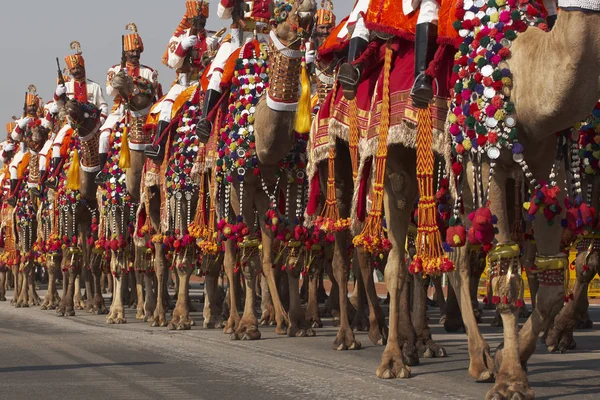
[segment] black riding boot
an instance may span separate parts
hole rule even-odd
[[[18,179],[11,179],[10,182],[10,190],[9,197],[7,200],[8,204],[14,207],[16,204],[17,198],[16,194],[16,190],[18,183]]]
[[[167,140],[169,135],[164,132],[166,130],[170,123],[169,121],[164,121],[160,120],[156,132],[156,137],[160,139],[159,143],[155,143],[146,146],[145,151],[145,155],[159,165],[163,161],[165,154],[165,148]]]
[[[422,23],[416,25],[415,50],[415,82],[410,94],[414,106],[418,108],[426,108],[433,98],[433,90],[431,77],[427,76],[425,72],[433,58],[435,53],[435,38],[437,35],[437,25],[430,23]]]
[[[106,173],[104,172],[104,168],[106,164],[108,156],[108,154],[106,153],[99,153],[99,163],[100,169],[97,174],[95,178],[95,182],[97,185],[101,185],[105,183],[106,181]]]
[[[347,63],[341,64],[338,75],[338,79],[342,87],[344,96],[346,99],[351,100],[356,96],[356,91],[362,71],[362,64],[351,65],[355,60],[359,58],[369,44],[369,42],[359,37],[355,37],[350,40],[348,58]]]
[[[42,198],[43,193],[45,188],[45,180],[41,182],[40,181],[39,187],[34,187],[30,189],[30,191],[31,195],[38,198]],[[44,171],[40,171],[40,176],[42,176],[44,175]]]
[[[546,19],[549,31],[552,30],[555,24],[557,19],[557,15],[548,15]]]
[[[215,107],[221,96],[221,93],[216,90],[212,89],[208,89],[205,95],[202,112],[202,118],[198,123],[196,128],[196,132],[199,137],[200,142],[205,144],[209,141],[210,135],[212,131],[212,122],[207,119],[207,117],[211,110]]]

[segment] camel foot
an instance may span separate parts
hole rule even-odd
[[[170,330],[190,330],[191,328],[194,324],[193,320],[188,316],[189,317],[175,317],[168,323],[167,328]]]
[[[208,329],[215,329],[221,327],[223,321],[219,318],[208,318],[210,319],[205,319],[203,323],[203,328]]]
[[[378,323],[370,324],[368,337],[374,345],[386,345],[389,332],[388,326],[384,325],[381,327]]]
[[[165,316],[163,315],[156,316],[156,314],[151,320],[150,327],[165,327],[167,326],[167,322]]]
[[[491,358],[489,347],[485,342],[482,346],[475,345],[472,349],[469,350],[470,362],[468,372],[478,383],[487,383],[495,381],[494,366],[494,359]]]
[[[5,296],[4,295],[0,295],[0,302],[6,302],[7,300]]]
[[[349,350],[357,350],[361,348],[361,343],[355,339],[354,333],[350,327],[345,328],[347,329],[340,329],[336,336],[333,345],[333,349],[338,351]]]
[[[333,327],[340,327],[340,318],[338,317],[333,317],[332,321]]]
[[[309,325],[313,328],[322,328],[323,324],[319,316],[319,315],[318,311],[314,311],[312,312],[307,310],[306,314],[305,315],[305,319]]]
[[[376,376],[381,379],[393,379],[397,378],[404,379],[412,377],[410,368],[404,364],[402,360],[400,348],[398,347],[392,350],[388,349],[385,350],[382,356],[382,361],[376,372]]]
[[[227,322],[223,328],[223,333],[229,335],[233,334],[236,330],[239,325],[239,317],[238,319],[234,319],[234,318],[230,316],[230,317],[227,321]]]
[[[290,337],[312,337],[316,336],[315,332],[312,328],[308,327],[305,323],[303,326],[299,326],[292,324],[293,325],[289,327],[287,331],[287,336]]]
[[[355,331],[368,331],[369,329],[369,321],[366,315],[361,311],[356,313],[353,320],[351,324],[351,328]]]
[[[275,311],[272,305],[269,305],[262,313],[261,317],[259,322],[261,326],[274,326],[276,322],[275,317]]]
[[[425,342],[422,341],[417,343],[417,346],[422,353],[424,358],[442,358],[447,356],[447,352],[444,348],[430,339]]]
[[[108,314],[108,310],[103,304],[100,306],[94,306],[92,309],[92,314],[97,315],[103,315]]]
[[[420,363],[419,353],[417,347],[412,344],[405,342],[402,348],[402,354],[404,365],[411,366],[418,366]]]
[[[485,398],[487,400],[529,400],[534,399],[534,393],[526,381],[524,382],[517,381],[515,382],[499,382],[495,384],[493,388],[488,391]]]
[[[230,339],[233,340],[259,340],[261,337],[261,333],[258,328],[257,320],[251,320],[245,321],[242,318],[236,331],[231,334]]]
[[[463,332],[465,331],[465,327],[461,317],[455,318],[450,317],[446,316],[446,320],[445,320],[443,325],[446,332],[451,333]],[[442,322],[440,319],[440,323]]]
[[[106,323],[107,324],[124,324],[128,322],[124,316],[124,312],[112,312],[107,316]]]
[[[145,314],[143,310],[137,310],[136,316],[136,320],[141,320],[142,322],[145,318]]]
[[[64,311],[64,316],[68,317],[75,316],[76,314],[74,309],[72,308],[66,308],[65,313]]]
[[[28,305],[29,307],[33,307],[40,306],[42,304],[41,299],[37,298],[37,299],[35,298],[30,300],[29,299]]]

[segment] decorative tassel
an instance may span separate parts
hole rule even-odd
[[[390,95],[389,78],[391,67],[393,50],[389,46],[386,48],[384,68],[381,119],[378,134],[378,145],[375,160],[375,176],[373,185],[372,200],[372,207],[366,219],[362,232],[353,239],[353,242],[356,247],[364,247],[366,251],[372,254],[383,251],[385,247],[389,247],[389,241],[384,237],[382,228],[383,222],[382,216],[383,208],[384,183],[388,149],[387,142],[390,120]],[[414,265],[413,270],[419,269]]]
[[[357,101],[355,97],[354,99],[349,102],[349,118],[350,122],[349,131],[349,147],[351,159],[352,167],[353,179],[355,182],[358,174],[359,157],[358,152],[359,131],[358,128],[358,112]]]
[[[417,175],[419,194],[417,238],[415,242],[417,252],[414,259],[422,262],[424,272],[429,275],[452,271],[454,267],[453,263],[445,256],[442,245],[442,241],[436,218],[436,203],[434,195],[433,175],[434,171],[433,133],[431,111],[429,107],[418,110],[417,147]]]
[[[311,127],[311,118],[312,118],[310,105],[311,95],[311,86],[305,62],[303,62],[301,69],[301,93],[296,114],[295,131],[301,134],[305,134],[309,132]]]
[[[118,167],[123,170],[124,170],[130,167],[130,153],[128,141],[128,128],[126,124],[124,124],[123,130],[121,138],[121,147],[120,151]]]
[[[66,187],[70,190],[77,191],[80,189],[80,161],[79,154],[78,150],[74,150],[73,153],[70,167],[67,173],[67,183]]]

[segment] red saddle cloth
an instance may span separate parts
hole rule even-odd
[[[419,10],[407,15],[404,14],[401,0],[371,0],[368,10],[365,16],[365,25],[371,30],[387,33],[413,41]],[[449,42],[453,41],[459,35],[452,25],[456,18],[454,13],[459,2],[462,6],[462,1],[454,0],[438,0],[440,7],[438,15],[438,37]]]

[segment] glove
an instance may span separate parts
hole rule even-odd
[[[197,36],[189,36],[182,40],[181,45],[184,50],[187,50],[191,48],[197,44],[198,43],[198,39]]]
[[[55,101],[48,107],[50,108],[48,110],[50,114],[54,115],[58,114],[59,110],[59,108]]]
[[[316,53],[314,49],[310,49],[305,51],[305,61],[307,65],[313,63],[314,63]]]
[[[32,119],[30,117],[26,117],[19,120],[19,121],[18,125],[21,130],[25,129],[25,128],[29,123]]]
[[[208,49],[213,50],[213,51],[217,49],[219,41],[219,38],[215,36],[210,36],[205,39],[206,44]]]
[[[15,148],[15,147],[14,143],[10,142],[8,142],[4,147],[4,151],[6,152],[10,152],[14,150]]]
[[[59,84],[61,85],[58,85],[55,91],[55,93],[56,97],[60,97],[65,94],[66,94],[67,89],[66,89],[65,85]]]

